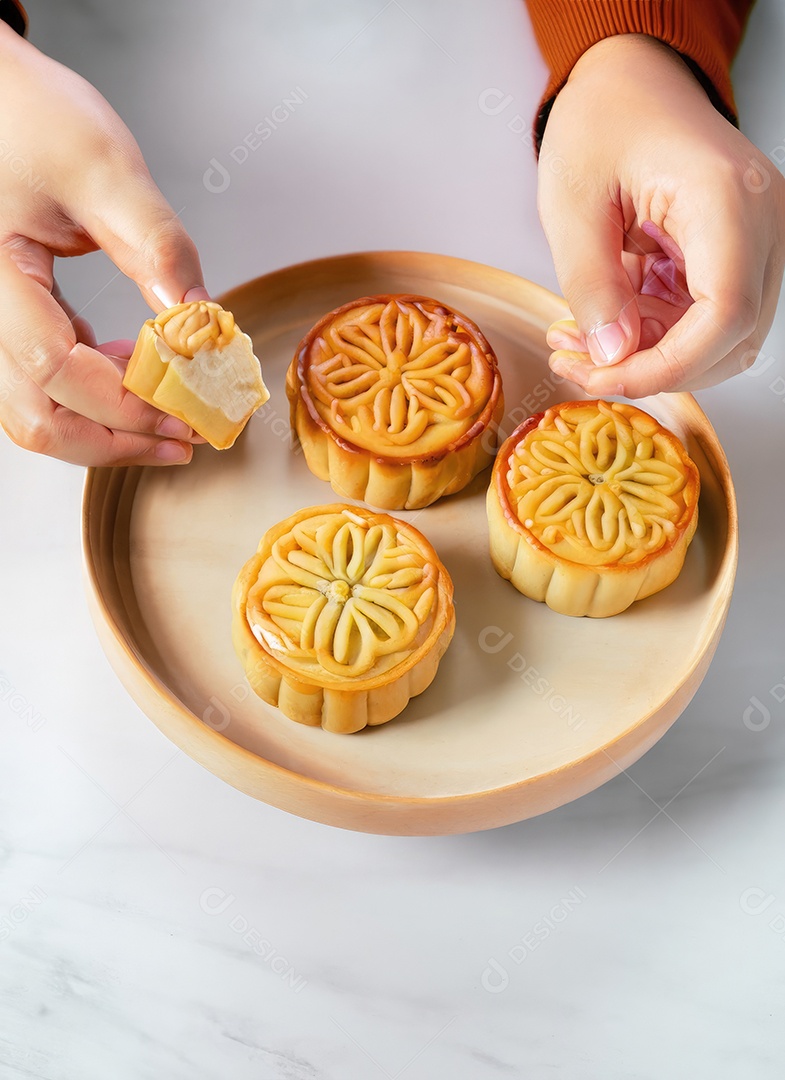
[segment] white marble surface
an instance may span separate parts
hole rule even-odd
[[[700,395],[726,448],[738,487],[743,538],[736,594],[715,662],[695,700],[669,734],[627,774],[572,805],[535,820],[482,834],[425,840],[351,834],[297,819],[238,794],[176,751],[125,695],[96,642],[81,589],[79,538],[81,470],[28,455],[0,440],[0,732],[0,1079],[201,1080],[214,1077],[343,1080],[506,1077],[635,1078],[780,1077],[785,1044],[785,865],[783,859],[785,688],[782,461],[785,456],[785,308],[767,342],[768,370]],[[506,267],[552,287],[555,281],[534,208],[535,167],[515,116],[531,117],[544,74],[519,0],[364,0],[272,2],[29,0],[33,40],[94,81],[133,127],[160,184],[198,242],[213,292],[296,260],[354,249],[409,247],[455,254]],[[760,0],[735,74],[746,129],[775,159],[785,139],[785,15],[776,0]],[[62,285],[104,337],[134,336],[145,305],[100,255],[60,268]],[[304,99],[242,165],[231,160],[231,149],[297,87]],[[488,86],[512,96],[504,113],[488,117],[477,104]],[[202,179],[213,157],[229,169],[228,189],[210,193]]]

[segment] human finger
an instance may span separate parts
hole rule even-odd
[[[20,271],[12,261],[0,255],[0,349],[53,401],[110,429],[152,434],[189,440],[193,430],[180,420],[156,410],[125,389],[117,367],[103,354],[79,341],[66,312],[43,286]]]
[[[6,355],[0,358],[0,425],[12,441],[25,449],[83,466],[159,465],[184,464],[190,461],[193,451],[188,442],[157,438],[153,435],[110,429],[54,402],[20,370],[12,368]]]

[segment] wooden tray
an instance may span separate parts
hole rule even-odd
[[[480,264],[422,253],[378,252],[322,259],[271,273],[227,293],[222,300],[254,340],[272,396],[233,449],[222,454],[200,446],[188,468],[89,469],[84,494],[83,541],[88,593],[100,639],[118,675],[136,702],[172,741],[213,773],[250,795],[307,818],[355,830],[392,834],[443,834],[492,828],[550,810],[596,788],[640,757],[675,721],[699,687],[716,647],[730,602],[737,557],[736,504],[727,461],[708,420],[690,394],[646,398],[639,404],[680,436],[702,472],[700,525],[677,583],[610,620],[567,618],[521,596],[495,573],[489,561],[484,503],[487,470],[466,491],[419,512],[400,512],[433,542],[456,583],[457,631],[433,685],[391,723],[353,735],[340,736],[293,723],[250,693],[230,640],[230,593],[235,576],[269,526],[301,507],[334,501],[330,486],[312,476],[290,434],[283,376],[303,332],[325,311],[364,294],[407,292],[436,296],[477,321],[498,353],[505,386],[507,434],[523,416],[549,402],[583,396],[579,389],[549,374],[544,329],[567,310],[564,301],[524,279]]]

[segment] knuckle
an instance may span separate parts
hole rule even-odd
[[[688,381],[689,375],[684,364],[672,349],[667,349],[658,344],[652,350],[659,358],[658,371],[662,373],[657,378],[656,391],[672,392],[677,390]]]
[[[72,343],[61,335],[58,334],[28,342],[19,352],[19,362],[25,371],[36,384],[44,388],[57,376],[70,357],[72,347]]]
[[[740,340],[752,335],[757,327],[760,309],[759,302],[739,292],[735,292],[730,296],[725,297],[717,306],[722,327],[728,335]]]
[[[53,444],[52,417],[44,412],[29,410],[19,413],[15,413],[3,418],[2,425],[6,433],[13,443],[22,448],[40,454],[49,454]]]
[[[739,371],[743,373],[749,370],[754,364],[760,353],[760,348],[748,348],[739,359]]]
[[[199,260],[196,247],[183,226],[175,216],[162,220],[149,231],[146,242],[148,263],[154,270],[159,279],[163,279],[174,274],[184,263],[198,265]]]
[[[129,432],[155,434],[158,425],[162,419],[162,414],[156,409],[140,399],[131,391],[121,386],[118,402],[123,418],[123,425]]]
[[[134,166],[141,158],[141,153],[130,132],[111,105],[93,85],[75,72],[69,72],[69,76],[78,86],[82,110],[80,118],[70,133],[70,137],[79,155],[90,154],[85,160],[91,161],[92,177],[99,178],[102,170],[114,170],[116,184],[116,172],[118,165]],[[69,160],[68,165],[73,167],[73,162]]]
[[[722,152],[713,155],[710,163],[715,179],[716,190],[732,193],[743,191],[743,177],[749,162],[745,159],[741,159],[732,153]]]

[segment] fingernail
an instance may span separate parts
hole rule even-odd
[[[171,464],[176,463],[182,463],[188,460],[190,456],[189,450],[180,443],[176,442],[165,441],[158,444],[155,450],[156,457],[160,460]]]
[[[546,341],[550,348],[555,351],[562,349],[568,351],[581,351],[581,341],[567,333],[560,330],[549,330],[546,335]]]
[[[627,332],[618,320],[613,322],[600,325],[590,330],[586,337],[591,357],[595,364],[602,365],[612,364],[621,358],[621,353],[627,341]]]
[[[647,220],[642,223],[642,231],[659,244],[663,252],[670,258],[683,266],[684,260],[684,256],[676,242],[670,237],[651,220]]]
[[[167,415],[160,420],[156,427],[156,433],[162,436],[175,439],[189,439],[192,434],[192,430],[190,426],[178,418],[173,416]]]
[[[97,345],[95,349],[105,355],[126,358],[130,356],[133,351],[135,343],[132,339],[115,339]]]
[[[586,350],[579,348],[575,342],[563,341],[554,340],[547,343],[555,353],[559,351],[583,358],[587,356]]]
[[[671,258],[661,258],[652,263],[640,289],[641,294],[654,296],[673,304],[679,303],[684,304],[686,300],[686,290],[682,289],[677,276],[678,272],[675,264]]]
[[[169,287],[162,284],[152,284],[151,290],[161,303],[166,307],[172,307],[182,302],[189,302],[193,300],[210,300],[209,294],[203,286],[197,286],[188,289],[182,298]]]
[[[553,350],[564,349],[571,351],[583,351],[585,347],[583,336],[573,320],[560,320],[551,324],[546,333],[546,341]]]
[[[186,292],[183,298],[183,302],[188,302],[204,300],[206,301],[210,301],[210,296],[207,290],[202,286],[198,286],[190,289]]]
[[[646,318],[641,321],[640,349],[647,349],[658,343],[664,336],[666,332],[666,328],[664,324],[658,320],[653,318]]]

